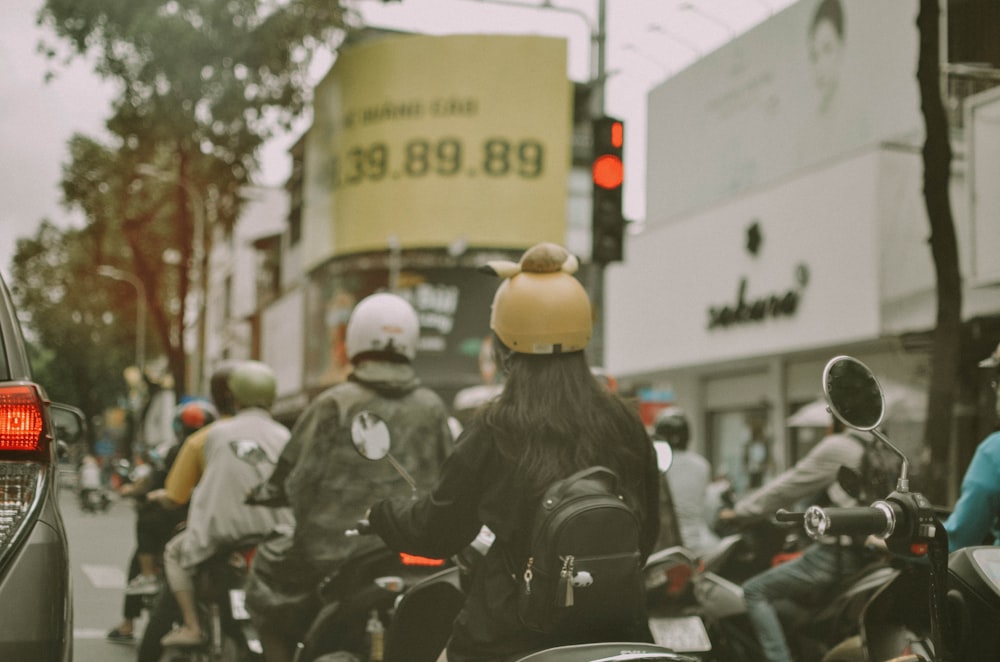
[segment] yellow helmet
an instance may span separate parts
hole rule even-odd
[[[518,263],[499,261],[489,263],[487,267],[491,272],[504,278],[495,295],[492,306],[490,327],[504,345],[514,352],[529,354],[553,354],[584,350],[591,337],[593,322],[589,297],[580,282],[572,275],[579,267],[578,260],[563,247],[549,243],[541,243],[527,250]]]

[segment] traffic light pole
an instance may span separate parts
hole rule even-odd
[[[596,29],[592,31],[591,44],[591,122],[603,116],[605,111],[606,58],[606,0],[598,0]],[[588,350],[588,358],[595,365],[603,367],[605,362],[604,352],[605,288],[605,264],[592,259],[590,264],[588,289],[592,303],[594,320],[593,334]]]

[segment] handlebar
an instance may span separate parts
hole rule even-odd
[[[365,519],[359,519],[354,528],[345,530],[344,535],[348,537],[355,537],[365,535],[371,535],[373,532],[369,520]]]
[[[890,536],[895,529],[897,520],[903,515],[902,509],[898,504],[885,501],[877,501],[869,507],[833,507],[825,508],[811,505],[805,512],[790,512],[780,508],[774,515],[776,521],[785,522],[802,523],[807,534],[814,539],[826,535],[847,535],[851,536],[874,535],[884,539]]]
[[[885,501],[877,501],[869,507],[825,508],[813,506],[806,510],[803,518],[804,528],[809,536],[815,538],[826,535],[874,535],[883,539],[891,536],[896,526],[896,522],[904,514],[898,504]]]

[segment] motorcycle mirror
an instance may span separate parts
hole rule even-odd
[[[831,412],[837,418],[846,425],[852,428],[865,431],[872,431],[882,423],[885,415],[885,401],[881,387],[871,370],[861,361],[849,356],[838,356],[828,361],[823,374],[823,390]]]
[[[351,425],[351,437],[355,448],[362,457],[373,461],[385,458],[389,453],[391,442],[391,436],[387,424],[378,415],[368,411],[362,411],[354,416]]]
[[[902,462],[900,475],[897,484],[897,491],[908,492],[908,461],[904,453],[892,444],[877,428],[883,422],[886,412],[884,393],[873,372],[861,360],[848,356],[836,356],[826,364],[823,374],[823,389],[831,414],[847,426],[858,430],[869,431],[901,458]]]
[[[658,469],[662,473],[667,473],[672,464],[673,458],[673,452],[671,447],[667,441],[654,441],[654,448],[656,453]]]
[[[374,461],[388,459],[396,471],[411,487],[415,499],[417,493],[417,486],[415,481],[402,465],[390,454],[391,440],[391,435],[388,425],[379,415],[369,411],[362,411],[355,415],[351,422],[351,438],[356,451],[364,458]]]

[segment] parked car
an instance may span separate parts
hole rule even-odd
[[[57,458],[60,449],[83,438],[85,419],[79,409],[50,402],[43,387],[33,381],[22,334],[8,288],[0,276],[0,624],[0,660],[15,662],[46,660],[68,662],[72,659],[73,633],[72,600],[67,539],[58,506]]]

